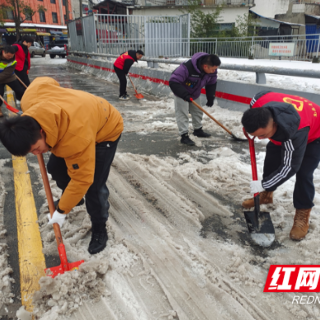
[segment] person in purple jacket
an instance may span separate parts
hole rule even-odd
[[[188,134],[189,130],[189,113],[191,114],[193,127],[194,131],[193,134],[198,137],[210,137],[210,135],[202,130],[202,119],[203,115],[202,111],[192,104],[193,99],[200,105],[200,99],[201,89],[205,86],[207,101],[206,106],[212,107],[214,102],[217,80],[217,69],[221,62],[217,55],[200,52],[193,55],[191,59],[181,64],[178,68],[173,71],[169,81],[169,85],[175,96],[174,97],[176,119],[181,139],[181,143],[191,146],[196,144],[190,139]]]

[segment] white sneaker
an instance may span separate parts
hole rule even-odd
[[[121,100],[129,100],[130,98],[126,95],[124,95],[118,98]]]

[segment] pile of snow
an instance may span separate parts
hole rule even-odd
[[[44,319],[48,319],[53,320],[58,319],[59,315],[62,314],[69,316],[87,300],[94,302],[98,300],[106,294],[105,284],[103,278],[108,269],[108,262],[106,259],[102,260],[94,259],[94,258],[80,265],[79,270],[75,270],[67,272],[54,278],[47,276],[41,278],[39,282],[40,286],[40,290],[35,293],[33,299],[34,310],[33,314]]]
[[[62,58],[58,57],[58,56],[52,59],[49,55],[44,56],[46,57],[35,56],[35,57],[31,59],[31,68],[39,67],[43,68],[43,65],[62,64],[66,64],[67,60],[66,58]],[[31,70],[32,72],[32,69]]]
[[[13,272],[11,267],[9,266],[7,258],[8,256],[7,248],[7,244],[3,240],[5,239],[7,231],[4,226],[4,220],[3,222],[5,212],[4,211],[4,203],[7,192],[6,192],[3,179],[0,179],[0,309],[5,308],[3,309],[7,310],[7,305],[13,303],[13,299],[14,295],[11,291],[11,283],[14,283],[14,279],[9,275]],[[0,160],[0,174],[3,178],[7,174],[8,168],[5,168],[4,163],[5,165],[6,160]]]

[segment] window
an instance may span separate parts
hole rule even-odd
[[[25,15],[25,20],[28,21],[32,21],[32,17],[30,13],[31,12],[27,12],[29,11],[25,9],[23,14]]]
[[[50,0],[50,3],[55,4],[56,4],[56,0]]]
[[[39,14],[40,18],[40,22],[46,22],[45,13],[44,11],[40,11]]]
[[[66,24],[67,19],[66,15],[64,15],[64,21]]]
[[[228,31],[233,29],[234,25],[234,23],[221,23],[223,24],[219,24],[219,30],[222,31],[228,30]]]
[[[63,6],[66,6],[66,0],[63,0]]]
[[[58,19],[57,14],[58,13],[52,12],[52,17],[53,23],[58,23]]]
[[[5,9],[3,13],[4,19],[8,19],[13,20],[13,11],[10,9]]]

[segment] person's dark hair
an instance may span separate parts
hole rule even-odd
[[[141,50],[137,50],[137,53],[143,55],[144,55],[144,52]]]
[[[213,54],[209,54],[211,55],[204,56],[202,60],[201,61],[201,65],[207,65],[212,67],[213,66],[220,66],[221,64],[221,62],[218,56]]]
[[[243,126],[247,132],[251,134],[260,128],[266,128],[269,122],[273,117],[273,116],[270,110],[266,107],[262,107],[260,108],[255,108],[246,110],[243,115],[241,121]]]
[[[22,44],[25,40],[27,43],[32,43],[33,45],[34,39],[30,36],[26,36],[28,35],[24,36],[21,38],[21,39]]]
[[[18,48],[16,47],[18,46],[5,45],[7,46],[4,46],[3,50],[5,53],[9,53],[14,54],[16,53]]]
[[[12,117],[5,118],[0,121],[0,139],[2,143],[10,153],[16,156],[25,156],[30,150],[32,145],[33,145],[42,137],[40,132],[41,128],[36,120],[29,116],[16,116]]]

